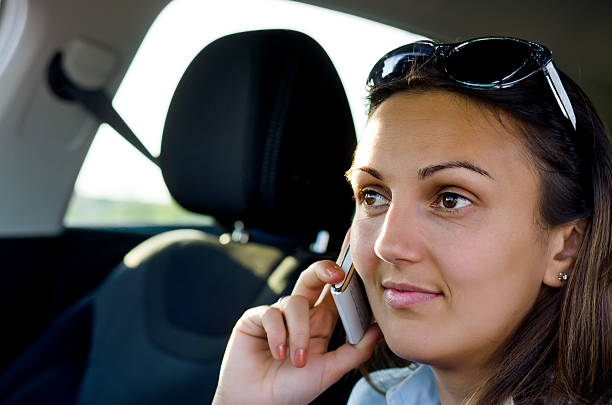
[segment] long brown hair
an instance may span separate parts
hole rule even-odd
[[[420,92],[443,90],[463,95],[496,113],[511,117],[520,130],[526,148],[534,159],[540,175],[539,222],[548,229],[577,220],[584,220],[586,227],[580,250],[572,268],[567,283],[561,288],[542,287],[533,308],[497,353],[498,363],[490,375],[464,402],[468,404],[503,404],[511,396],[516,404],[612,404],[612,144],[604,125],[587,96],[568,76],[559,72],[576,114],[577,122],[576,131],[562,114],[542,74],[538,73],[509,88],[496,90],[477,90],[463,87],[450,79],[433,64],[415,64],[404,79],[369,89],[369,116],[384,101],[397,92]],[[384,353],[394,366],[402,362],[383,347],[377,353]],[[379,367],[370,362],[362,370],[371,370]],[[374,363],[383,355],[375,355]]]

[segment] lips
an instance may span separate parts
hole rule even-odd
[[[431,301],[443,295],[439,292],[404,283],[400,283],[389,281],[383,282],[383,283],[384,292],[383,296],[386,303],[394,308],[406,308],[414,305]]]

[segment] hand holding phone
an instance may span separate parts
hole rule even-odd
[[[369,325],[369,310],[365,300],[365,295],[360,289],[360,280],[353,266],[350,253],[344,251],[339,262],[344,268],[344,281],[337,283],[343,278],[329,260],[316,261],[302,272],[291,294],[271,306],[261,305],[247,310],[238,321],[234,328],[224,356],[214,404],[266,403],[309,403],[347,372],[370,358],[377,344],[383,337],[379,328]],[[348,336],[348,342],[332,349],[328,348],[336,318],[336,304]],[[261,390],[262,386],[280,388],[277,390]]]
[[[345,274],[344,281],[334,284],[331,289],[332,295],[338,310],[340,318],[346,332],[348,343],[355,344],[360,341],[371,321],[371,313],[361,281],[354,267],[350,250],[350,246],[348,246],[340,262],[340,266]]]

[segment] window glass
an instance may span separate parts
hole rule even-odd
[[[165,115],[174,90],[184,70],[201,49],[217,38],[232,33],[257,29],[282,28],[304,32],[319,42],[330,56],[338,71],[347,93],[358,134],[366,119],[364,104],[365,79],[372,65],[386,52],[400,45],[423,37],[364,19],[326,9],[286,0],[256,0],[204,2],[200,0],[173,0],[160,14],[147,34],[113,100],[114,106],[154,156],[159,153]],[[185,224],[211,223],[209,218],[189,213],[174,202],[164,184],[160,170],[142,156],[108,126],[103,124],[98,130],[79,175],[65,219],[66,225]]]

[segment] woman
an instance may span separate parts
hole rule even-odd
[[[358,344],[327,352],[327,343],[338,316],[328,286],[343,279],[343,273],[334,262],[316,262],[301,274],[292,295],[271,306],[249,309],[237,323],[224,358],[215,403],[308,403],[344,374],[369,358],[381,338],[396,356],[422,366],[403,370],[408,375],[396,384],[387,384],[392,375],[382,370],[377,375],[388,387],[386,399],[363,381],[358,382],[348,403],[434,403],[451,404],[612,403],[612,237],[612,148],[602,123],[585,95],[566,75],[558,75],[546,48],[531,42],[499,36],[443,45],[421,42],[404,46],[384,56],[369,74],[369,119],[347,175],[355,193],[356,212],[349,236],[353,261],[362,280],[376,321]]]

